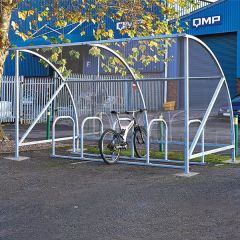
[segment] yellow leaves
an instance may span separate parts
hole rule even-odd
[[[179,27],[177,30],[178,33],[181,33],[185,30],[181,27]]]
[[[80,34],[82,36],[83,36],[87,33],[85,31],[81,31]]]
[[[101,13],[100,11],[97,15],[98,17],[103,18],[103,17],[107,15],[106,14],[103,10]]]
[[[62,34],[57,37],[62,41],[64,40],[64,35]]]
[[[101,55],[101,51],[100,48],[96,47],[92,47],[89,51],[89,54],[93,56],[100,56]]]
[[[19,32],[18,30],[15,32],[16,34],[17,35],[23,39],[23,41],[25,41],[29,39],[29,36],[23,33],[24,32]]]
[[[132,47],[132,52],[135,53],[139,52],[138,51],[138,48],[134,47],[133,49]]]
[[[102,30],[101,29],[97,29],[95,32],[96,35],[100,35],[102,32]]]
[[[135,37],[136,33],[136,31],[132,29],[130,29],[126,31],[130,38],[131,36],[131,38]]]
[[[143,54],[146,50],[146,45],[141,44],[139,47],[140,50]]]
[[[119,12],[118,10],[116,14],[120,17],[122,17],[124,12],[123,13],[123,9],[120,9]]]
[[[55,26],[59,27],[63,27],[67,26],[67,21],[63,20],[59,20],[55,22]]]
[[[168,35],[170,35],[172,32],[168,29],[165,34]]]
[[[94,36],[96,40],[100,40],[103,35],[104,30],[100,29],[96,29],[98,30],[94,31]]]
[[[114,33],[112,29],[109,29],[108,32],[108,37],[110,38],[114,38]]]
[[[96,20],[95,19],[91,19],[91,22],[94,24],[96,24]]]
[[[39,22],[43,21],[43,19],[41,15],[39,13],[38,15],[38,19],[37,17],[38,21],[41,21]]]
[[[106,30],[108,29],[96,29],[98,30],[94,31],[94,36],[96,39],[97,40],[101,40],[102,38],[113,39],[114,37],[114,31],[111,29]]]
[[[118,22],[122,24],[118,32],[124,37],[131,37],[154,36],[164,34],[170,34],[174,32],[183,32],[184,30],[176,20],[180,13],[176,9],[176,3],[179,3],[181,7],[186,6],[186,2],[189,2],[193,0],[137,0],[117,1],[99,0],[95,1],[85,0],[80,0],[79,8],[73,9],[65,8],[59,4],[55,6],[54,10],[43,6],[37,10],[31,9],[18,11],[18,18],[24,21],[28,20],[27,23],[28,29],[25,29],[25,33],[20,32],[21,24],[12,21],[11,25],[17,35],[21,37],[24,41],[27,40],[33,31],[38,28],[38,22],[50,22],[54,24],[54,27],[64,28],[67,24],[79,24],[88,23],[94,26],[94,36],[96,40],[113,39],[116,31],[115,24],[110,23],[108,26],[105,22],[109,20],[114,23]],[[134,67],[137,61],[146,65],[160,61],[161,57],[164,53],[162,45],[158,42],[154,40],[150,40],[145,42],[140,42],[138,46],[132,46],[127,57],[127,61]],[[110,71],[118,73],[122,71],[121,65],[117,63],[115,59],[112,59],[105,68],[108,72]],[[43,39],[48,40],[52,43],[68,42],[64,35],[60,35],[55,39],[50,39],[46,36],[42,36]],[[104,57],[100,49],[95,47],[90,50],[90,55]],[[75,29],[79,33],[78,37],[86,35],[85,29],[85,25]],[[56,52],[51,58],[59,64],[64,65],[64,62],[59,62]],[[79,58],[79,53],[72,51],[68,54],[72,57]],[[170,25],[166,19],[173,20]],[[65,65],[61,71],[66,71]],[[168,15],[164,18],[159,16],[163,16]],[[125,46],[129,46],[127,42]],[[165,4],[167,1],[168,5]]]
[[[76,59],[79,59],[80,57],[80,53],[79,52],[74,50],[70,50],[69,53],[70,56]]]
[[[155,41],[151,41],[150,40],[149,45],[152,49],[152,47],[156,47],[157,48],[159,44],[159,43]]]
[[[43,10],[45,11],[43,11],[39,14],[42,18],[43,17],[47,18],[49,14],[49,8],[47,7]]]
[[[18,18],[22,20],[26,20],[27,16],[27,11],[19,11],[18,14]]]
[[[19,29],[19,25],[14,21],[12,21],[11,23],[11,27],[12,26],[14,31],[17,31],[15,30]]]
[[[56,63],[58,61],[59,55],[58,53],[53,53],[50,57],[50,61],[54,63]]]
[[[30,22],[34,25],[37,25],[37,20],[33,19],[35,20],[33,20]]]
[[[175,0],[168,0],[168,4],[176,4],[178,2]]]
[[[18,12],[18,18],[25,21],[27,17],[29,17],[33,15],[34,15],[35,12],[32,8],[31,10],[19,11]]]
[[[28,16],[30,16],[34,15],[35,11],[33,10],[29,10],[27,13]]]
[[[153,55],[142,55],[142,58],[141,56],[140,60],[145,67],[152,63],[152,62],[156,63],[160,61],[159,57],[155,54],[156,55],[151,56]]]

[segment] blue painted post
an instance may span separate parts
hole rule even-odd
[[[159,151],[162,152],[164,151],[164,144],[162,143],[163,139],[163,129],[164,131],[163,127],[164,129],[163,122],[160,122],[160,139],[161,143],[159,145]]]
[[[47,112],[47,124],[46,135],[46,139],[49,140],[50,139],[51,127],[51,115],[50,117],[51,113],[49,109]]]

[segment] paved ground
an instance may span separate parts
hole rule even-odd
[[[39,152],[29,152],[30,160],[22,162],[13,162],[1,159],[0,170],[0,239],[7,240],[48,240],[57,239],[70,240],[74,239],[93,240],[138,240],[142,239],[151,240],[159,239],[168,240],[240,240],[240,167],[226,166],[220,166],[193,168],[201,174],[190,179],[173,177],[175,170],[125,166],[121,165],[107,166],[103,164],[90,163],[74,164],[70,161],[54,160],[50,159],[48,150]]]

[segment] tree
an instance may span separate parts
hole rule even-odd
[[[105,23],[106,18],[116,21],[124,22],[128,25],[120,31],[121,35],[129,37],[168,34],[175,32],[181,33],[184,29],[180,25],[180,16],[179,9],[187,11],[194,5],[195,0],[91,0],[72,0],[64,1],[66,7],[62,7],[62,0],[45,1],[35,0],[0,0],[0,86],[3,73],[4,63],[8,54],[8,48],[10,47],[9,36],[8,34],[11,26],[16,35],[20,36],[25,41],[31,39],[34,29],[37,29],[39,22],[49,21],[53,22],[56,27],[64,27],[70,23],[82,23],[87,22],[94,25],[94,36],[96,40],[105,39],[111,39],[115,37],[114,30],[108,27]],[[69,74],[69,70],[66,67],[66,59],[62,59],[62,49],[58,48],[51,52],[50,60],[58,66],[65,75]],[[16,21],[11,21],[11,16],[13,11],[17,11],[18,18],[22,21],[28,21],[29,25],[28,29],[24,28]],[[113,57],[108,60],[109,67],[105,69],[110,71],[109,66],[124,74],[124,70],[117,66],[117,60]],[[57,38],[48,39],[47,35],[42,37],[52,43],[59,43],[69,41],[63,34]],[[133,60],[139,56],[136,49],[132,49],[128,61],[133,64]],[[156,61],[156,59],[146,56],[138,60],[148,65],[151,61]],[[95,48],[91,48],[90,53],[95,56],[101,56],[100,50]],[[0,124],[0,140],[7,139]],[[80,55],[76,52],[70,50],[69,55],[77,57]],[[158,55],[163,55],[165,51],[161,49]],[[18,8],[19,4],[26,3],[24,7]],[[82,29],[79,33],[82,36],[86,34]]]
[[[0,87],[1,85],[1,81],[3,73],[3,69],[6,58],[8,54],[8,49],[10,46],[9,40],[8,38],[8,34],[10,26],[10,22],[13,9],[15,8],[18,2],[19,1],[13,0],[1,0],[0,5]],[[5,135],[1,125],[0,123],[0,140],[4,140],[7,139],[6,135]]]

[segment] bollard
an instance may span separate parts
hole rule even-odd
[[[239,144],[238,129],[239,129],[238,126],[238,115],[235,115],[234,118],[234,122],[235,136],[235,156],[238,157],[239,153],[238,146],[239,146],[238,142]]]
[[[51,116],[50,110],[48,110],[47,115],[47,124],[46,135],[46,139],[49,140],[50,139],[51,125],[51,119],[50,114]]]

